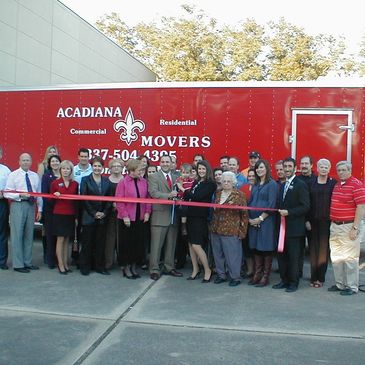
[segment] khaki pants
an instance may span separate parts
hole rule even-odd
[[[330,231],[330,242],[331,258],[336,284],[339,289],[345,289],[349,288],[358,293],[359,277],[359,268],[360,242],[361,232],[354,241],[349,238],[349,233],[353,225],[352,223],[340,225],[331,222]]]

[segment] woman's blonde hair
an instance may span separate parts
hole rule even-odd
[[[72,162],[68,160],[63,160],[60,165],[60,172],[63,167],[70,167],[71,169],[70,179],[74,180],[74,166]]]
[[[58,154],[58,150],[56,146],[52,145],[51,145],[47,147],[45,153],[44,158],[42,162],[42,163],[47,164],[49,157],[48,155],[51,149],[54,149],[55,151],[56,156]]]
[[[126,167],[128,172],[134,171],[141,165],[141,161],[137,159],[131,159],[127,161]]]
[[[114,158],[110,160],[109,159],[108,166],[110,169],[111,167],[114,163],[118,163],[123,167],[124,167],[124,163],[122,159],[118,158]]]

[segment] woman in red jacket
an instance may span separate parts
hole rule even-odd
[[[77,204],[75,200],[56,199],[53,211],[53,234],[57,236],[56,247],[56,253],[58,264],[58,269],[61,274],[65,275],[71,271],[68,267],[68,244],[70,236],[74,235]],[[50,193],[58,197],[59,197],[63,194],[78,194],[78,183],[73,180],[73,171],[74,167],[71,161],[65,160],[60,163],[60,169],[61,177],[53,181],[51,185]]]

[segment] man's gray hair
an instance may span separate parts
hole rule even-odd
[[[236,176],[233,172],[229,171],[225,171],[225,173],[224,171],[221,177],[221,181],[222,180],[226,177],[226,178],[229,177],[232,181],[233,185],[236,185],[237,184],[237,180]]]
[[[349,161],[343,160],[344,161],[340,161],[336,164],[336,168],[338,168],[340,166],[345,165],[347,167],[348,171],[351,171],[352,169],[352,165]]]

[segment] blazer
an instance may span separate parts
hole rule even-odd
[[[134,179],[128,175],[119,182],[117,187],[115,197],[122,197],[137,198],[137,192],[135,186]],[[135,221],[136,215],[137,203],[129,203],[117,202],[116,205],[118,212],[118,219],[122,219],[128,217],[131,221]],[[148,190],[147,181],[143,178],[138,178],[137,182],[140,198],[148,198]],[[140,203],[140,214],[139,219],[143,221],[145,213],[151,213],[151,204]]]
[[[298,237],[305,236],[306,232],[305,225],[306,215],[310,208],[310,200],[308,187],[306,183],[296,177],[295,177],[289,186],[284,201],[283,196],[285,184],[281,184],[280,189],[278,205],[279,209],[284,209],[288,210],[288,215],[286,218],[286,237],[290,238],[293,237]]]
[[[192,189],[184,191],[184,200],[199,202],[211,203],[213,195],[216,190],[217,186],[214,181],[204,181],[200,182],[195,182]],[[187,212],[187,216],[190,217],[194,216],[199,217],[208,217],[209,213],[209,208],[201,207],[188,206]]]
[[[148,183],[148,188],[150,196],[154,199],[168,199],[171,191],[167,183],[164,173],[161,170],[156,173],[149,176]],[[153,204],[152,207],[151,225],[164,226],[169,226],[171,223],[172,206],[164,204]],[[171,178],[173,186],[174,186],[177,177],[175,174],[171,174]]]
[[[96,220],[94,216],[97,211],[102,212],[107,216],[111,210],[112,206],[112,202],[99,201],[95,201],[83,200],[82,224],[84,225],[101,224],[105,223],[105,218],[101,220]],[[80,195],[85,195],[112,196],[112,188],[109,179],[103,176],[101,178],[101,194],[92,174],[89,175],[84,177],[81,180]]]

